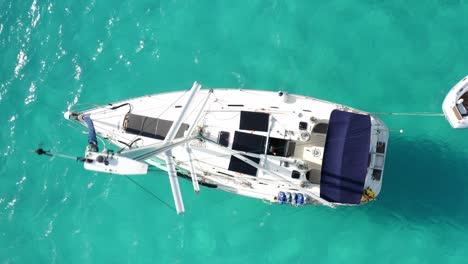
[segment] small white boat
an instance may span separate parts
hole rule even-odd
[[[201,86],[195,82],[191,90],[150,95],[109,104],[91,109],[81,110],[75,109],[65,113],[66,118],[88,127],[91,146],[86,149],[85,158],[80,158],[85,164],[85,169],[118,174],[138,174],[147,172],[144,162],[168,172],[177,212],[185,211],[178,182],[178,176],[192,181],[195,192],[200,190],[200,185],[275,203],[296,205],[319,204],[329,206],[363,204],[376,198],[381,189],[384,166],[389,133],[384,123],[372,114],[338,104],[324,101],[309,97],[278,92],[238,89],[219,89],[201,90]],[[95,133],[121,150],[97,152]],[[125,170],[118,166],[126,166]]]
[[[443,102],[442,107],[444,114],[446,118],[452,127],[458,129],[468,128],[468,76],[466,76],[453,87],[449,92],[445,98]]]

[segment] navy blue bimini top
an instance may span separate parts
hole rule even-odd
[[[320,196],[328,201],[333,202],[351,204],[359,204],[363,193],[364,186],[368,165],[371,129],[370,115],[357,114],[338,110],[334,110],[331,114],[324,149],[324,154],[322,164],[320,188]]]

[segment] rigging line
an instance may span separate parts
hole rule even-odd
[[[320,140],[315,141],[311,140],[305,142],[301,142],[295,141],[296,142],[296,146],[300,146],[309,145],[315,143],[325,143],[326,141],[324,138],[323,140],[318,141]],[[213,157],[208,158],[198,159],[201,161],[210,160],[208,159],[222,158],[231,156],[231,154],[220,154],[222,155],[217,155]],[[346,138],[344,136],[343,138],[335,139],[331,139],[327,140],[327,142],[338,141],[343,140]],[[251,150],[247,153],[251,153],[257,151],[263,151],[264,149],[265,148],[261,148],[256,150],[254,149]],[[288,147],[286,146],[282,146],[280,147],[276,147],[277,150],[284,150]],[[219,144],[214,141],[205,137],[203,137],[203,139],[207,139],[212,142],[217,144]],[[180,162],[185,163],[189,161],[190,160],[180,160]],[[355,136],[353,137],[346,137],[349,139],[356,138],[360,136]],[[293,157],[286,157],[284,158],[289,158],[294,159]],[[260,155],[264,155],[262,154],[257,154]],[[319,146],[322,147],[324,146]]]
[[[296,141],[296,146],[300,146],[307,145],[315,143],[325,143],[326,140],[324,138],[323,140],[319,140],[313,141],[315,140],[311,140],[304,142],[302,142]],[[209,158],[200,159],[200,161],[208,160],[218,158],[228,157],[232,155],[230,154],[225,154],[223,155],[217,155],[213,157]],[[277,150],[284,150],[288,147],[284,146],[280,146],[282,147],[276,147]],[[110,133],[114,133],[113,132],[104,128],[101,128],[101,129]],[[329,142],[332,141],[344,140],[344,138],[342,139],[338,139],[328,140]],[[259,149],[256,151],[262,151],[265,149],[263,148]],[[138,138],[138,136],[135,136],[133,140],[139,139]],[[180,162],[188,162],[188,160],[183,160]],[[100,125],[95,127],[99,127],[100,129]],[[215,141],[211,140],[209,140],[213,142]],[[351,138],[355,138],[353,137],[348,137]],[[132,142],[132,140],[128,141],[131,142]],[[359,136],[354,136],[357,137]]]
[[[158,118],[162,115],[168,110],[184,96],[185,96],[186,93],[190,91],[191,90],[186,90],[186,92],[185,90],[181,96],[180,96],[172,103],[162,112],[159,114],[157,118]]]
[[[195,110],[205,101],[203,100],[199,100],[198,104],[194,107],[193,106],[192,110],[185,118],[182,122],[184,122],[188,120],[190,116],[194,113],[196,113]],[[194,125],[196,125],[195,123]]]
[[[210,176],[212,177],[230,179],[230,180],[239,179],[243,181],[245,180],[252,181],[250,180],[255,180],[255,182],[258,178],[256,176],[246,175],[245,174],[241,175],[236,175],[241,173],[230,171],[226,169],[220,167],[218,168],[224,170],[237,174],[235,175],[229,174],[229,176],[220,174],[224,172],[218,172],[215,174],[210,174],[216,176]],[[278,181],[278,180],[263,178],[257,181],[263,183],[267,182],[270,184]],[[197,169],[202,172],[207,172],[203,170],[202,169],[200,163],[202,163],[206,164],[205,166],[209,165],[209,163],[204,162],[201,160],[196,160],[198,164],[198,165]],[[203,175],[205,176],[202,177],[209,178],[211,177],[209,176]],[[267,194],[269,193],[265,193],[257,192],[256,193],[263,194]]]
[[[146,188],[136,181],[130,177],[129,176],[125,176],[125,178],[129,180],[144,191],[146,192],[154,198],[158,200],[168,208],[174,211],[177,211],[173,207],[164,201],[151,191]]]
[[[88,132],[87,131],[83,131],[80,127],[74,125],[72,125],[77,123],[69,123],[68,126],[82,133],[88,134]],[[98,138],[103,145],[105,149],[107,149],[107,145],[104,140],[104,137],[101,136],[103,135],[97,134],[97,140]],[[109,132],[111,131],[105,130]],[[101,129],[104,130],[106,129]],[[98,127],[97,125],[96,127]]]
[[[250,178],[245,178],[228,176],[220,174],[216,174],[215,176],[204,176],[202,177],[207,178],[211,181],[213,180],[209,179],[212,177],[217,178],[223,178],[237,183],[247,180],[248,181],[253,179],[254,178],[252,175],[252,179]],[[264,195],[273,195],[272,193],[262,192],[252,188],[253,189],[244,189],[244,191],[251,193],[259,194]],[[281,180],[279,180],[261,179],[261,182],[268,182],[268,185]],[[205,172],[199,168],[196,168],[200,171]],[[197,162],[199,162],[198,159]]]
[[[404,116],[444,116],[444,114],[443,113],[427,112],[370,112],[371,114],[380,115],[387,115]]]
[[[238,114],[237,112],[234,116],[227,118],[224,119],[216,118],[216,115],[213,114],[213,119],[215,119],[219,121],[222,121],[231,120],[240,116],[240,111]],[[208,114],[207,112],[206,114]]]
[[[279,181],[285,183],[290,186],[294,187],[295,183],[289,181],[281,177],[277,178],[278,180]],[[206,140],[214,143],[217,144],[217,143],[207,138],[203,138]],[[300,187],[304,189],[306,188],[302,187]],[[240,155],[242,155],[241,153]]]
[[[103,110],[93,112],[92,114],[95,115],[100,115],[110,111],[115,111],[122,107],[127,106],[129,107],[127,113],[130,113],[133,109],[133,105],[128,102],[124,103],[126,102],[115,105],[110,104],[99,106],[104,109],[101,109]],[[102,117],[99,119],[113,118],[113,117],[122,115],[123,114],[118,114],[113,116],[111,115],[107,115],[103,117]],[[84,111],[92,111],[97,108],[93,108],[95,109],[89,109]]]
[[[98,108],[103,108],[102,110],[96,111],[91,114],[95,115],[99,115],[104,113],[110,111],[110,108],[105,108],[110,105],[98,105],[94,103],[93,104],[89,104],[95,106],[92,108],[85,108],[84,106],[82,110],[81,108],[75,109],[69,109],[70,112],[80,113],[89,112],[96,110],[100,109]]]
[[[315,140],[311,140],[304,142],[302,142],[296,141],[296,146],[311,145],[309,144],[318,143],[325,143],[326,140],[324,139],[320,139],[320,140],[313,141]],[[211,158],[200,159],[203,160],[207,160],[222,157],[228,157],[232,155],[230,154],[227,154],[223,155],[218,155]],[[114,133],[113,132],[104,128],[100,128],[100,126],[95,126],[105,131],[106,131],[110,133]],[[282,146],[280,147],[276,147],[277,150],[282,150],[286,149],[286,146]],[[336,139],[330,140],[329,138],[328,142],[342,140],[344,140],[344,138],[340,139]],[[131,142],[135,140],[138,139],[138,135],[133,138],[135,139],[128,141]],[[265,149],[263,148],[259,149],[256,151],[261,151]],[[353,138],[358,137],[360,136],[357,136],[353,137],[347,137],[349,138]],[[180,161],[183,162],[187,162],[188,160],[184,161]],[[213,142],[215,141],[211,140],[209,140]]]
[[[176,103],[190,90],[187,90],[183,92],[181,96],[180,96],[165,109],[156,117],[157,121],[155,131],[157,131],[159,124],[159,120],[162,115],[166,112]],[[140,132],[141,133],[136,134],[130,142],[135,140],[139,137],[140,137],[143,130],[141,129]],[[151,114],[151,112],[147,115],[149,116],[145,116],[144,120],[142,123],[141,128],[142,128],[143,128],[146,121]],[[154,109],[160,109],[156,107],[153,108],[145,109],[145,111],[154,111]]]
[[[102,105],[96,104],[98,103],[87,102],[85,103],[79,103],[75,104],[70,107],[69,111],[72,111],[74,107],[77,107],[79,110],[82,106],[84,108],[85,105],[90,105],[94,107],[93,109],[100,107]]]
[[[163,114],[173,105],[179,101],[188,91],[184,91],[182,95],[178,98],[161,113],[157,118],[158,118]],[[86,103],[88,104],[95,105],[96,107],[92,109],[84,110],[85,111],[91,111],[94,109],[107,106],[110,106],[110,104],[104,105],[98,105],[93,103]],[[115,110],[117,109],[105,108],[100,111],[94,112],[93,114],[95,115],[100,114],[107,111],[111,110]],[[134,99],[130,99],[122,101],[117,102],[112,105],[120,104],[125,102],[129,103],[128,102],[138,98],[132,98]],[[119,114],[118,114],[114,116],[108,116],[108,115],[102,118],[96,118],[97,120],[114,117],[119,116],[121,115]],[[151,111],[155,109],[159,109],[161,107],[154,107],[152,108],[144,109],[145,113],[147,111]],[[134,108],[130,109],[133,110],[133,109]],[[141,96],[144,97],[146,96]]]
[[[95,112],[91,114],[93,115],[93,117],[92,119],[96,121],[100,121],[105,122],[101,120],[109,119],[113,119],[113,118],[127,115],[130,112],[128,112],[124,114],[120,113],[116,113],[115,115],[108,115],[108,114],[101,117],[99,117],[97,116],[102,114],[101,113]],[[103,114],[106,110],[110,110],[108,109],[106,109],[102,111]],[[111,111],[115,111],[117,110],[113,110]]]

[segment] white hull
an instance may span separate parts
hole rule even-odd
[[[285,94],[281,95],[275,92],[237,89],[214,89],[203,110],[203,103],[208,94],[209,90],[201,90],[192,103],[193,107],[182,123],[193,124],[196,120],[198,111],[202,111],[201,117],[195,128],[206,140],[194,140],[189,143],[190,155],[185,145],[176,146],[171,150],[179,173],[189,177],[192,165],[201,185],[207,185],[229,192],[277,203],[279,192],[295,194],[300,192],[307,198],[305,203],[316,204],[316,200],[309,198],[320,195],[320,175],[326,135],[325,127],[333,110],[337,109],[370,116],[371,124],[371,131],[369,155],[370,159],[365,182],[364,189],[371,189],[376,197],[380,192],[388,138],[388,129],[380,119],[368,113],[341,105],[304,96]],[[131,145],[132,149],[163,142],[163,140],[127,132],[128,121],[124,120],[130,109],[132,114],[160,120],[176,120],[188,99],[187,92],[170,92],[131,99],[80,112],[89,115],[94,122],[97,134],[121,148]],[[225,151],[233,148],[234,135],[245,135],[251,134],[266,139],[267,145],[256,153],[235,152],[253,159],[257,158],[260,168],[252,175],[231,170],[233,154]],[[268,130],[264,131],[240,129],[241,111],[269,114]],[[289,154],[278,154],[273,146],[268,146],[272,139],[296,145]],[[166,170],[164,153],[145,160],[149,164]],[[209,142],[220,142],[220,139],[226,147]],[[384,143],[377,152],[377,142]],[[306,126],[299,129],[300,122]],[[377,178],[374,171],[379,171]],[[287,151],[279,149],[279,153]],[[294,177],[290,176],[296,171]]]
[[[463,100],[464,102],[459,101],[466,96],[468,97],[466,93],[468,92],[468,76],[467,76],[455,85],[449,92],[445,98],[443,102],[442,108],[445,116],[448,121],[453,128],[459,129],[468,128],[468,100]]]

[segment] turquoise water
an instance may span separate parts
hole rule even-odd
[[[378,201],[359,207],[331,209],[320,207],[295,208],[266,204],[260,201],[204,188],[199,195],[194,195],[190,182],[180,181],[187,212],[178,216],[165,205],[124,178],[84,171],[78,162],[38,157],[29,151],[41,143],[53,151],[81,156],[86,139],[63,119],[63,112],[74,103],[103,104],[131,97],[172,90],[188,89],[196,79],[207,87],[241,87],[298,93],[340,103],[372,112],[440,112],[443,98],[450,88],[468,73],[467,46],[468,2],[459,0],[403,1],[350,0],[328,1],[157,1],[153,0],[105,1],[0,0],[0,263],[350,263],[466,263],[468,242],[467,148],[468,130],[453,131],[443,117],[381,116],[390,129],[406,131],[391,134],[382,191]],[[134,178],[172,206],[172,199],[167,178],[162,172]]]

